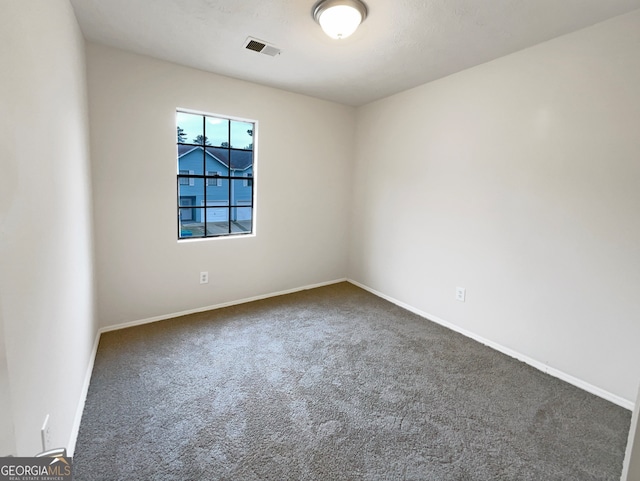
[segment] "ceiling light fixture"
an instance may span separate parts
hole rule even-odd
[[[330,37],[336,39],[343,39],[348,37],[353,34],[360,24],[367,16],[367,6],[359,0],[322,0],[313,8],[313,17],[318,22],[325,33]]]

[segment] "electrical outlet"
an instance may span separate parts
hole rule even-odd
[[[200,284],[207,284],[209,281],[208,272],[201,272],[200,275]]]
[[[49,414],[47,414],[44,421],[42,426],[41,431],[42,451],[46,451],[50,449],[52,445],[51,434],[50,424],[49,420],[50,418]]]
[[[462,287],[457,287],[456,290],[456,300],[461,302],[465,302],[466,293],[466,289]]]

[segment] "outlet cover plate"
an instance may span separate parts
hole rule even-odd
[[[50,418],[49,414],[47,414],[44,421],[42,426],[41,431],[42,451],[46,451],[50,449],[51,443],[51,432],[49,420]]]

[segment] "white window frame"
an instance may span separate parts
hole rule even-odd
[[[227,120],[230,122],[236,122],[253,124],[252,129],[253,133],[252,137],[251,148],[226,146],[219,146],[229,151],[236,150],[250,151],[252,154],[252,167],[254,171],[251,180],[251,196],[250,205],[244,206],[251,208],[250,225],[246,226],[247,230],[232,230],[231,222],[236,222],[229,220],[229,232],[221,234],[210,234],[205,230],[204,236],[199,233],[191,237],[182,235],[180,224],[178,224],[178,242],[187,242],[208,240],[215,239],[227,239],[237,237],[255,237],[256,233],[256,220],[257,210],[256,206],[257,192],[255,181],[256,178],[258,142],[259,121],[252,119],[231,116],[224,114],[219,114],[188,109],[178,107],[175,112],[206,117],[212,117]],[[207,178],[211,174],[205,170],[204,175],[196,175],[190,170],[189,175],[193,175],[197,178],[202,178],[206,181],[203,182],[206,196],[206,187],[210,186],[223,187],[223,180],[229,180],[229,198],[231,201],[232,191],[232,183],[235,179],[232,175],[230,167],[229,172],[225,174],[219,171],[214,172],[220,177],[214,178]],[[187,139],[177,143],[180,145],[193,145],[197,147],[201,146],[193,144]],[[231,209],[239,206],[229,206],[229,217],[231,217]],[[193,179],[189,179],[190,181],[189,185],[194,186]],[[216,181],[216,185],[210,185],[209,181]],[[182,173],[184,171],[179,171],[178,175],[188,175]],[[205,127],[203,135],[207,135]],[[233,145],[231,137],[229,143]],[[245,179],[248,187],[249,181]]]

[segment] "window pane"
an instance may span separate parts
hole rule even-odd
[[[200,208],[195,208],[187,209],[183,208],[179,210],[179,217],[180,215],[179,224],[180,229],[179,236],[181,238],[204,237],[204,209]]]
[[[252,123],[235,121],[231,121],[231,147],[239,149],[246,149],[253,150],[253,140],[254,124]]]
[[[252,209],[248,207],[232,207],[231,210],[232,219],[231,226],[231,231],[234,233],[247,232],[251,232],[252,226]]]
[[[228,214],[229,209],[225,207],[217,207],[213,208],[207,208],[207,223],[217,223],[222,222],[226,223],[228,220]]]
[[[228,147],[229,143],[229,135],[228,131],[229,127],[229,120],[213,117],[206,117],[205,135],[210,142],[206,145],[211,145],[217,147]]]
[[[207,208],[207,235],[214,235],[229,234],[229,225],[228,221],[229,217],[229,209],[226,207],[217,207],[215,208]]]
[[[230,156],[231,176],[236,177],[245,177],[249,174],[253,172],[253,152],[247,151],[240,151],[232,150],[230,152]]]
[[[214,178],[208,179],[207,192],[207,206],[213,205],[218,206],[227,206],[229,201],[229,179]]]
[[[231,201],[233,206],[250,206],[252,201],[252,186],[246,185],[246,181],[241,179],[235,179],[231,181],[232,183],[232,197]]]
[[[178,191],[179,198],[188,197],[192,197],[195,199],[195,203],[193,205],[201,206],[204,199],[204,180],[201,178],[191,178],[179,177],[179,193]]]
[[[182,112],[177,112],[177,119],[178,142],[182,143],[203,144],[203,115],[190,114]]]
[[[225,148],[215,147],[206,147],[207,154],[206,157],[206,171],[220,172],[220,175],[226,176],[228,169],[228,156],[229,150]]]
[[[178,145],[178,172],[181,174],[202,175],[203,173],[204,157],[203,159],[204,152],[203,148],[191,145]]]

